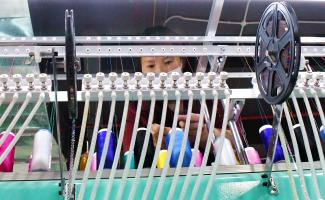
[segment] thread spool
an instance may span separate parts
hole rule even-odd
[[[325,145],[325,129],[324,131],[323,126],[321,126],[320,129],[320,136],[322,140],[322,141]]]
[[[163,169],[165,164],[166,164],[167,152],[167,150],[161,150],[159,153],[157,163],[157,168],[159,169]]]
[[[128,159],[129,151],[128,151],[124,153],[123,160],[123,166],[125,169],[127,160]],[[132,154],[131,159],[130,165],[130,169],[135,169],[135,163],[134,154]]]
[[[96,151],[93,155],[91,163],[91,166],[90,171],[96,171],[97,169],[97,155]]]
[[[147,129],[145,128],[138,128],[137,131],[136,139],[135,143],[134,152],[135,166],[137,169],[139,162],[140,158],[142,149],[144,145],[144,141]],[[153,138],[151,133],[150,132],[149,141],[147,147],[147,151],[145,156],[145,160],[143,166],[145,168],[150,168],[152,164],[153,159],[155,150],[153,142]]]
[[[256,164],[260,164],[262,163],[258,152],[256,151],[254,147],[246,147],[245,150],[248,160],[249,164],[253,165]]]
[[[31,166],[31,171],[47,171],[51,169],[51,162],[52,142],[52,133],[45,129],[41,129],[35,134],[34,139]]]
[[[197,151],[196,159],[194,165],[196,167],[200,167],[202,165],[203,157],[202,153],[198,150]],[[191,149],[192,153],[193,157],[195,152],[194,150],[196,149]]]
[[[272,133],[272,126],[270,125],[265,125],[261,127],[260,126],[259,133],[261,138],[264,145],[265,150],[268,151],[269,146],[271,141]],[[282,148],[279,140],[278,139],[276,146],[274,157],[273,161],[276,162],[282,161],[284,160],[284,156]]]
[[[294,132],[296,136],[298,146],[300,155],[301,161],[306,162],[308,161],[308,157],[307,156],[304,142],[301,130],[301,128],[300,124],[295,124],[293,127]],[[316,142],[313,134],[307,131],[312,129],[309,127],[307,127],[308,125],[306,122],[305,126],[308,138],[309,144],[311,150],[312,156],[314,161],[319,160],[319,156],[318,154]]]
[[[14,146],[4,160],[0,166],[0,172],[12,172],[13,170],[14,162],[15,146]],[[15,135],[12,133],[10,131],[7,137],[3,143],[0,147],[0,155],[2,155],[6,149],[14,139]],[[0,138],[2,138],[5,133],[6,132],[2,132],[0,135]]]
[[[235,165],[238,163],[236,157],[236,156],[233,149],[230,141],[226,138],[224,138],[224,143],[222,149],[220,160],[219,164],[222,165]],[[217,154],[219,143],[220,145],[220,137],[217,137],[213,144],[214,148],[215,155]]]
[[[114,160],[115,151],[116,145],[116,141],[115,137],[114,132],[111,132],[110,135],[110,139],[106,157],[105,161],[104,168],[111,168]],[[100,129],[98,133],[96,144],[97,155],[97,159],[98,163],[97,168],[98,170],[100,160],[103,153],[104,144],[106,135],[107,135],[107,129]]]
[[[88,152],[84,153],[83,153],[80,158],[79,169],[80,171],[84,171],[86,167],[88,156]]]
[[[32,171],[31,168],[32,156],[31,154],[28,160],[28,172],[31,172]]]
[[[182,129],[178,128],[176,128],[175,138],[174,143],[172,150],[170,161],[170,167],[176,167],[181,149],[182,142],[184,134]],[[183,160],[182,167],[187,167],[190,165],[190,161],[192,156],[192,153],[190,143],[188,139],[186,142],[184,157]],[[167,135],[165,141],[166,141],[166,145],[168,148],[168,144],[169,146],[172,130],[172,128]]]

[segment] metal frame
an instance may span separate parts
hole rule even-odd
[[[131,45],[118,46],[76,46],[76,53],[77,57],[87,58],[96,57],[129,57],[152,56],[206,56],[210,55],[234,57],[253,57],[255,46],[237,46],[223,45],[213,46],[191,45],[186,46],[176,45],[141,45],[137,46]],[[16,46],[18,47],[10,46],[0,46],[0,58],[17,57],[31,57],[36,54],[44,58],[49,58],[50,56],[46,54],[42,55],[43,52],[48,53],[52,52],[52,48],[54,48],[60,58],[65,56],[65,46]],[[325,55],[325,47],[321,46],[302,46],[302,55],[306,57],[321,57]]]
[[[59,172],[37,172],[21,173],[15,172],[13,173],[0,173],[0,177],[1,181],[23,181],[44,180],[60,180],[60,176]],[[260,164],[258,165],[245,165],[223,166],[219,166],[218,170],[218,174],[231,174],[250,173],[254,173],[265,172],[265,164]],[[287,167],[285,163],[275,163],[273,166],[273,172],[287,171]],[[103,171],[102,178],[107,179],[110,175],[110,169],[104,169]],[[118,169],[115,174],[114,178],[121,178],[123,174],[123,169]],[[147,177],[149,174],[150,168],[144,168],[142,172],[142,177]],[[83,171],[79,171],[76,175],[76,180],[82,179],[83,175]],[[302,166],[305,171],[310,169],[308,162],[303,162]],[[131,169],[127,177],[135,177],[136,170]],[[172,168],[167,172],[167,176],[173,176],[176,169]],[[204,174],[210,174],[212,166],[206,166]],[[156,169],[154,175],[155,177],[159,177],[162,171],[161,169]],[[186,175],[187,171],[187,167],[180,170],[180,175]],[[320,162],[316,160],[315,165],[315,169],[321,169]],[[94,172],[90,172],[89,179],[94,179],[97,173]],[[193,168],[193,175],[197,175],[200,169],[198,168]],[[64,172],[64,176],[66,177],[68,172]],[[293,169],[296,170],[294,167],[296,165],[292,164]]]
[[[121,44],[128,43],[137,44],[164,43],[180,43],[184,45],[194,43],[204,43],[206,42],[222,44],[254,44],[256,40],[256,36],[215,36],[212,35],[208,36],[76,36],[76,45],[85,44]],[[65,45],[65,40],[64,36],[49,36],[45,37],[0,37],[0,46],[4,46],[9,45],[13,46],[30,45]],[[315,45],[325,44],[325,37],[301,37],[301,43],[306,45],[317,44]]]

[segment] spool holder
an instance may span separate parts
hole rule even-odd
[[[273,112],[272,135],[267,153],[266,168],[267,173],[261,176],[264,179],[268,179],[263,184],[264,186],[268,186],[271,194],[276,195],[278,192],[275,182],[271,176],[278,136],[280,128],[283,109],[283,103],[289,96],[295,87],[300,65],[300,40],[298,28],[297,18],[293,9],[288,3],[282,2],[276,2],[269,5],[265,10],[261,18],[257,31],[255,51],[255,63],[256,79],[259,90],[263,98],[272,108]]]

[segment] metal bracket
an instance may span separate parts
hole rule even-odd
[[[66,70],[68,89],[67,87],[68,95],[68,99],[69,115],[70,119],[76,119],[78,115],[77,112],[78,111],[77,106],[77,87],[76,78],[77,70],[76,63],[78,63],[76,57],[75,33],[73,9],[70,11],[66,10],[65,17],[66,46],[65,50],[66,50],[65,60],[66,64]]]
[[[269,191],[270,194],[273,195],[277,195],[279,193],[278,188],[275,181],[273,177],[268,178],[268,175],[267,174],[263,174],[262,177],[263,179],[267,179],[264,183],[263,181],[263,186],[268,187]]]
[[[274,158],[276,147],[276,146],[278,139],[278,135],[281,122],[282,112],[283,114],[283,108],[282,104],[278,105],[272,105],[273,115],[272,134],[271,141],[268,149],[266,161],[266,170],[267,174],[263,174],[262,178],[266,178],[270,177],[270,178],[267,185],[269,187],[271,195],[272,194],[277,194],[276,184],[275,183],[271,176],[273,166],[274,162]]]
[[[230,103],[230,107],[233,107],[233,109],[229,111],[229,120],[234,120],[236,123],[240,116],[240,115],[245,103],[245,99],[232,99]]]
[[[230,109],[228,121],[228,124],[232,132],[234,138],[235,144],[235,148],[239,159],[241,164],[249,164],[247,156],[245,151],[244,146],[242,142],[240,134],[236,123],[239,117],[245,103],[245,99],[232,99],[230,103],[230,107],[234,108],[232,109]],[[224,105],[224,101],[223,99],[223,103]]]

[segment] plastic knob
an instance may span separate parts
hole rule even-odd
[[[27,74],[26,77],[27,82],[33,82],[34,80],[34,74]]]
[[[190,72],[185,72],[184,75],[184,77],[186,81],[190,81],[192,78],[192,73]]]
[[[15,83],[20,82],[21,82],[22,76],[19,74],[14,74],[13,77],[14,82],[17,82]]]
[[[3,83],[8,81],[8,77],[10,77],[6,74],[1,74],[0,77],[1,82]]]
[[[110,81],[115,82],[116,81],[118,76],[117,73],[113,72],[111,72],[110,74],[109,72],[109,77]]]
[[[149,81],[153,81],[155,78],[155,74],[151,72],[147,74],[147,78]]]
[[[136,81],[141,81],[143,76],[144,75],[140,72],[136,72],[134,75]]]
[[[83,78],[86,83],[90,83],[92,80],[92,75],[90,74],[85,74]]]
[[[208,75],[208,79],[211,81],[215,80],[216,76],[216,73],[214,72],[209,72]]]
[[[121,75],[123,81],[128,81],[130,78],[130,74],[127,72],[123,72]]]
[[[198,72],[197,74],[196,72],[196,77],[198,81],[202,81],[204,78],[204,73],[200,72]]]
[[[105,74],[101,72],[100,72],[96,74],[96,77],[97,81],[102,81],[100,82],[104,81],[105,77]]]
[[[168,77],[168,74],[164,72],[160,73],[159,77],[161,81],[166,81]]]
[[[222,80],[226,80],[228,77],[228,73],[223,71],[223,72],[220,73],[220,79]]]
[[[180,76],[179,72],[172,72],[171,76],[173,81],[177,81],[178,80]]]
[[[39,76],[39,80],[42,82],[46,82],[47,80],[47,74],[43,73],[42,72]]]

